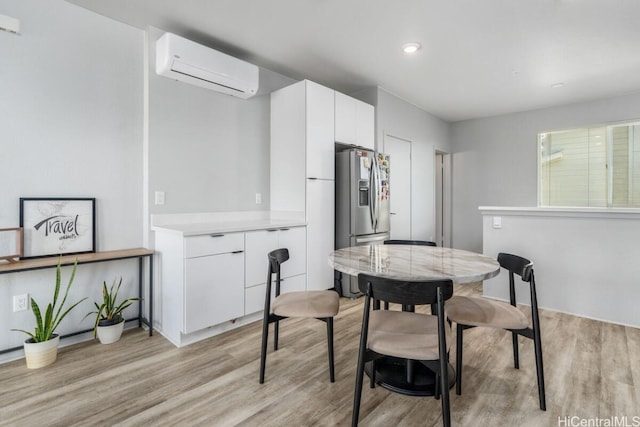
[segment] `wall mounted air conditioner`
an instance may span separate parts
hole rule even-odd
[[[156,41],[156,73],[169,78],[245,99],[252,97],[256,94],[259,84],[259,68],[254,65],[186,39],[171,33],[166,33]]]

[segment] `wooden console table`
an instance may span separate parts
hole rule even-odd
[[[77,261],[78,265],[138,258],[139,262],[138,272],[139,274],[139,286],[138,295],[142,297],[143,285],[143,270],[144,258],[148,258],[148,275],[149,279],[148,308],[148,319],[144,319],[142,314],[143,300],[139,300],[138,305],[138,326],[141,328],[143,323],[147,325],[149,329],[149,336],[153,335],[153,251],[145,248],[134,248],[130,249],[90,253],[47,257],[26,259],[13,262],[0,263],[0,274],[19,273],[19,272],[51,268],[55,268],[60,261],[62,266],[68,266],[72,265]],[[61,336],[62,338],[81,334],[92,331],[92,328]],[[0,354],[22,349],[22,346],[0,350]],[[136,320],[136,318],[125,320],[127,321]]]

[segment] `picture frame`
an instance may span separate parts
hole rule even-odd
[[[12,228],[0,228],[0,260],[3,260],[11,262],[18,260],[23,254],[22,250],[23,238],[23,229],[19,227],[14,227]]]
[[[23,252],[22,259],[69,254],[75,254],[95,252],[96,219],[95,204],[95,198],[20,198],[20,225],[23,229]]]

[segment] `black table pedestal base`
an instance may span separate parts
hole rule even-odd
[[[384,357],[376,361],[376,384],[384,388],[397,393],[413,396],[433,396],[435,393],[435,381],[436,377],[435,373],[419,362],[415,361],[409,361],[412,365],[413,374],[411,382],[407,381],[407,360],[393,357]],[[448,375],[450,389],[455,383],[455,371],[452,365],[449,363]],[[371,375],[371,363],[366,363],[365,371],[370,378]]]

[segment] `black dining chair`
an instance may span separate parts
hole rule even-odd
[[[509,272],[509,283],[510,303],[477,297],[455,296],[448,302],[446,313],[449,321],[456,323],[456,394],[461,395],[463,335],[463,330],[475,327],[487,327],[504,329],[511,332],[513,344],[514,367],[519,370],[518,334],[533,340],[537,374],[539,400],[540,408],[546,410],[543,363],[539,315],[533,266],[532,262],[525,258],[513,254],[500,253],[497,258],[500,266]],[[516,307],[515,275],[520,276],[523,282],[528,284],[530,293],[532,322],[531,328],[528,318]]]
[[[445,300],[451,298],[453,291],[452,280],[416,281],[405,281],[360,274],[358,278],[359,289],[365,295],[363,316],[358,357],[352,417],[352,426],[358,426],[365,364],[371,363],[370,387],[375,387],[375,360],[387,356],[414,360],[423,364],[436,373],[436,399],[442,397],[442,417],[444,426],[450,426],[450,412],[448,366],[448,353],[451,331],[450,325],[445,320]],[[372,300],[381,300],[404,305],[437,304],[437,315],[432,315],[402,311],[372,310]]]
[[[260,384],[264,383],[268,337],[269,324],[274,323],[274,351],[278,350],[279,321],[288,318],[314,318],[325,322],[327,327],[327,335],[330,381],[335,382],[333,335],[333,319],[339,311],[339,296],[334,290],[300,291],[281,293],[281,264],[289,260],[289,251],[285,248],[272,251],[268,255],[269,265],[266,286],[260,366]],[[272,281],[275,274],[275,299],[271,300]]]
[[[425,246],[436,247],[437,245],[434,241],[416,240],[392,239],[390,239],[383,242],[386,245],[406,245]],[[389,302],[385,300],[384,305],[384,309],[387,310],[389,309]],[[375,302],[376,306],[377,309],[379,306],[379,302]]]

